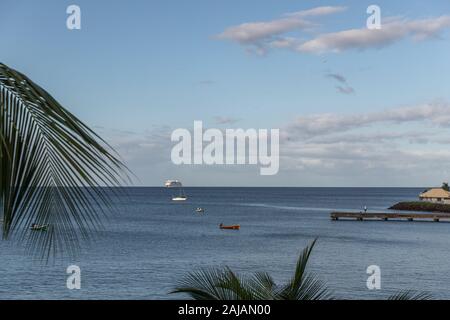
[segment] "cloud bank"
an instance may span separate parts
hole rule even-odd
[[[382,185],[417,185],[422,186],[438,184],[450,177],[450,151],[446,145],[450,140],[450,102],[440,101],[405,107],[387,109],[379,112],[352,114],[342,114],[332,113],[301,116],[283,128],[282,146],[280,148],[283,158],[280,164],[280,169],[302,177],[308,181],[321,181],[326,184],[325,178],[332,182],[341,181],[341,185]]]
[[[363,50],[373,48],[382,48],[404,39],[409,38],[420,41],[438,37],[439,33],[444,29],[450,27],[450,16],[440,16],[442,17],[418,20],[400,20],[382,24],[381,29],[369,29],[365,28],[357,29],[353,29],[319,35],[315,38],[300,44],[291,46],[295,51],[305,53],[313,53],[340,52],[348,50]]]
[[[141,183],[145,185],[160,185],[164,180],[178,177],[190,185],[300,185],[308,186],[347,185],[418,185],[422,186],[436,184],[450,177],[450,103],[445,101],[437,101],[405,107],[391,108],[375,112],[341,114],[337,113],[327,113],[303,115],[281,127],[280,164],[280,174],[264,181],[252,167],[240,166],[174,166],[170,159],[171,144],[170,137],[173,128],[167,126],[154,128],[148,132],[138,133],[102,129],[102,134],[122,156],[131,169],[142,179]],[[236,128],[240,126],[229,124],[229,128]]]
[[[273,45],[282,45],[280,41],[284,41],[289,46],[293,43],[284,38],[276,39],[279,35],[296,30],[304,30],[310,28],[315,25],[308,18],[323,16],[345,11],[345,7],[331,6],[325,6],[323,7],[317,7],[312,9],[285,14],[283,17],[271,21],[257,22],[249,22],[227,28],[221,33],[215,36],[219,40],[229,40],[244,46],[249,50],[256,50],[256,52],[262,54],[266,52],[268,46]]]
[[[287,35],[293,31],[306,31],[317,25],[311,19],[316,17],[329,15],[345,11],[345,7],[329,6],[315,8],[286,14],[281,18],[263,22],[251,22],[229,27],[215,37],[219,39],[232,41],[245,47],[247,51],[265,55],[269,49],[288,49],[300,53],[319,54],[331,52],[336,53],[351,50],[379,49],[388,46],[405,39],[420,41],[438,38],[442,31],[450,27],[450,15],[445,15],[424,19],[402,19],[391,17],[384,18],[380,29],[369,29],[365,27],[321,34],[315,36],[308,40],[303,40],[308,34],[303,34],[301,38]]]
[[[432,102],[415,106],[390,109],[378,112],[345,115],[329,113],[304,116],[298,118],[292,123],[287,126],[286,131],[293,133],[298,137],[319,135],[342,132],[373,125],[391,123],[395,124],[415,122],[425,123],[440,127],[450,127],[450,104],[446,102]]]

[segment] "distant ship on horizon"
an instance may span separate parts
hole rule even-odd
[[[164,185],[165,185],[166,188],[175,187],[180,187],[182,185],[181,182],[182,181],[176,180],[167,180]]]
[[[167,180],[165,183],[165,187],[168,188],[173,188],[178,187],[179,189],[179,195],[175,196],[172,196],[172,201],[186,201],[187,199],[187,197],[184,191],[181,181],[177,180]]]

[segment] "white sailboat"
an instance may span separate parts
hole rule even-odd
[[[185,195],[178,195],[180,196],[176,196],[172,197],[172,201],[185,201],[187,200],[187,196]]]

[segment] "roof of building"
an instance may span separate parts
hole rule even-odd
[[[423,198],[450,198],[450,192],[445,190],[441,188],[432,188],[420,194],[420,197]]]

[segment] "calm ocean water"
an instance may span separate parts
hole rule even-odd
[[[159,188],[129,188],[129,199],[120,208],[119,213],[109,219],[98,240],[80,254],[78,259],[44,266],[11,246],[8,242],[0,241],[0,299],[167,299],[184,298],[184,295],[167,295],[179,279],[188,272],[200,267],[228,265],[236,271],[247,272],[262,270],[270,272],[278,282],[286,281],[292,274],[299,251],[317,236],[318,242],[312,257],[310,267],[333,291],[335,296],[343,298],[382,298],[397,290],[412,289],[428,291],[436,298],[450,298],[450,223],[414,222],[382,222],[330,221],[329,212],[336,209],[359,210],[366,205],[370,210],[382,210],[399,201],[414,200],[422,189],[404,188],[186,188],[189,199],[186,203],[171,203],[170,198],[174,190]],[[380,265],[382,277],[382,291],[369,291],[366,287],[366,267],[373,264]],[[65,268],[71,264],[80,265],[82,272],[82,290],[67,290]],[[218,225],[222,224],[241,224],[241,231],[219,230]],[[195,208],[200,206],[206,209],[205,215],[195,214]]]

